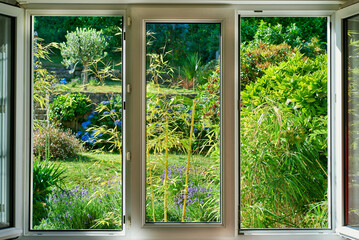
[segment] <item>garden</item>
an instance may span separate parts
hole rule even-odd
[[[123,128],[122,107],[122,17],[35,17],[36,40],[34,45],[33,162],[33,191],[32,228],[39,230],[122,229],[122,134]],[[327,76],[326,53],[326,18],[242,18],[241,29],[241,153],[240,157],[241,228],[328,228],[327,177]],[[146,23],[146,223],[221,222],[221,118],[221,24],[176,24]],[[48,30],[48,25],[57,26]]]

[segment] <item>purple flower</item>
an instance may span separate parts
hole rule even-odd
[[[104,113],[103,111],[103,115],[109,115],[111,113],[109,111],[105,111]]]
[[[200,131],[196,128],[193,128],[193,131],[195,134],[199,132]]]
[[[112,113],[116,112],[116,109],[112,109],[111,111]]]

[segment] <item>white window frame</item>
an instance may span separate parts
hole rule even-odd
[[[331,123],[333,118],[332,114],[332,107],[334,102],[332,98],[331,75],[331,28],[332,16],[335,11],[327,10],[318,10],[314,11],[302,10],[291,10],[287,11],[281,10],[260,10],[256,9],[256,11],[252,10],[237,11],[240,17],[328,17],[327,32],[327,57],[328,61],[327,68],[328,76],[327,74],[328,109],[328,195],[331,197],[328,197],[328,228],[318,229],[240,229],[240,233],[247,235],[269,234],[273,235],[277,234],[284,235],[296,233],[297,234],[332,234],[334,231],[335,221],[334,223],[335,214],[333,211],[333,207],[335,200],[333,190],[334,175],[332,170],[333,168],[333,160],[332,153],[333,149],[332,144],[333,140],[331,134]]]
[[[15,154],[14,158],[15,164],[14,175],[15,173],[15,183],[12,185],[15,186],[14,193],[14,201],[13,205],[14,209],[14,227],[0,230],[0,239],[7,238],[14,238],[21,235],[22,233],[23,205],[23,192],[25,185],[23,175],[23,169],[20,167],[23,163],[23,158],[26,154],[24,150],[25,142],[26,142],[23,138],[24,120],[20,117],[16,117],[13,128],[16,126],[15,137],[16,144],[15,147]],[[14,48],[15,52],[15,69],[15,95],[14,99],[16,108],[15,112],[15,116],[21,116],[23,109],[21,108],[24,102],[23,93],[25,90],[23,86],[24,72],[24,34],[23,30],[24,26],[24,11],[25,10],[1,3],[0,4],[0,14],[16,18],[15,19],[15,44]]]
[[[336,223],[337,227],[336,230],[341,236],[352,238],[359,239],[359,230],[345,225],[344,198],[344,159],[343,155],[344,153],[343,125],[344,123],[342,117],[344,113],[344,108],[343,110],[344,103],[343,88],[344,84],[343,73],[343,57],[346,46],[344,45],[343,38],[343,19],[359,14],[359,4],[355,4],[337,11],[335,14],[335,27],[336,33],[334,41],[334,51],[335,57],[332,61],[336,66],[334,74],[335,74],[335,81],[333,81],[333,87],[335,90],[335,96],[336,100],[335,107],[336,114],[335,123],[335,130],[334,134],[336,135],[335,140],[336,151],[335,155],[336,161],[336,167],[335,165],[337,188],[336,201],[337,203],[336,208],[337,214]]]
[[[28,54],[29,54],[28,59],[32,59],[33,33],[33,26],[32,17],[36,16],[102,16],[123,17],[123,32],[126,32],[126,11],[114,9],[112,10],[93,10],[95,9],[81,10],[68,9],[56,10],[30,9],[25,11],[25,20],[26,18],[25,30],[28,37],[28,41],[26,45]],[[125,236],[125,223],[122,230],[94,231],[89,230],[71,231],[60,230],[58,231],[44,231],[30,230],[31,219],[32,215],[32,178],[27,184],[27,189],[25,198],[25,202],[30,201],[25,206],[24,236],[37,237],[76,236],[87,236],[96,237],[100,236],[123,237]],[[33,100],[33,89],[31,89],[33,80],[32,72],[33,66],[32,60],[28,65],[32,65],[26,73],[26,89],[30,89],[32,90],[27,92],[25,98]],[[32,146],[32,116],[33,111],[31,110],[28,114],[26,120],[26,131],[28,131],[30,135],[29,140],[31,144],[29,147]],[[27,159],[27,166],[25,172],[25,178],[30,179],[30,169],[32,169],[32,154],[28,154]],[[125,215],[126,208],[125,203],[126,199],[125,198],[126,186],[123,184],[123,191],[122,195],[123,215]],[[123,180],[126,176],[126,167],[125,154],[122,154],[123,170]],[[125,89],[126,79],[126,71],[123,71],[123,89]],[[126,123],[125,119],[126,117],[126,113],[124,110],[123,115],[123,127]],[[125,54],[123,54],[123,70],[125,70]],[[125,41],[123,41],[123,49],[125,49]],[[125,102],[125,93],[123,93],[123,99]],[[125,142],[123,142],[123,146],[125,147]],[[125,138],[125,133],[123,137]]]
[[[129,81],[133,87],[132,93],[128,97],[128,115],[131,119],[128,125],[127,139],[128,149],[132,152],[131,169],[131,181],[132,185],[131,200],[131,206],[126,206],[132,210],[128,215],[131,219],[131,232],[132,236],[147,238],[152,237],[158,237],[177,238],[179,233],[176,229],[180,231],[181,237],[186,238],[197,236],[201,238],[212,237],[232,237],[236,236],[237,219],[236,194],[237,185],[235,180],[236,172],[235,150],[236,138],[234,127],[237,107],[234,103],[237,96],[235,94],[237,75],[235,67],[236,61],[236,19],[233,9],[206,7],[199,10],[190,6],[178,7],[166,7],[157,8],[149,7],[131,7],[131,14],[132,24],[128,31],[130,40],[128,44],[131,57],[128,65],[132,69],[128,71]],[[221,176],[222,196],[222,223],[218,224],[206,223],[183,224],[179,223],[171,224],[145,224],[145,182],[144,178],[145,164],[145,93],[145,43],[146,39],[145,30],[146,22],[188,22],[221,23],[222,35],[222,44],[221,89],[221,110],[223,118],[221,120],[222,127],[221,138],[222,172]]]

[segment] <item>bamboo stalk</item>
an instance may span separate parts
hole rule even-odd
[[[188,147],[188,154],[186,170],[186,174],[185,191],[183,205],[182,218],[182,222],[184,222],[185,218],[185,214],[187,201],[188,191],[189,170],[190,166],[191,148],[192,139],[194,124],[195,110],[195,106],[196,102],[194,101],[193,100],[192,114],[191,125],[190,129],[190,133]]]
[[[167,187],[168,169],[168,118],[166,115],[166,120],[165,137],[165,176],[163,186],[164,184],[164,222],[167,222]]]
[[[150,158],[150,152],[149,148],[150,149],[148,145],[149,141],[148,140],[148,134],[146,134],[147,146],[147,158],[149,170],[149,177],[151,193],[152,210],[153,221],[156,222],[155,217],[154,199],[153,189],[152,174],[152,168]]]

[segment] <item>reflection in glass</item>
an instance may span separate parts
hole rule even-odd
[[[347,126],[347,149],[346,174],[347,172],[346,181],[347,185],[346,186],[346,224],[355,227],[359,227],[359,163],[358,159],[359,155],[359,149],[358,145],[359,141],[359,119],[358,115],[359,103],[359,28],[359,15],[346,19],[346,43],[345,47],[347,48],[346,56],[347,86],[347,118],[346,122]]]
[[[10,126],[11,122],[11,108],[10,106],[11,82],[13,82],[13,52],[14,54],[13,37],[14,25],[12,18],[0,15],[0,82],[0,228],[8,227],[11,226],[11,214],[12,209],[11,204],[11,194],[12,176],[10,144],[11,140],[10,134],[11,128]]]
[[[221,222],[220,161],[220,81],[221,77],[220,58],[220,24],[183,24],[147,23],[146,72],[146,222],[150,223],[167,222]]]

